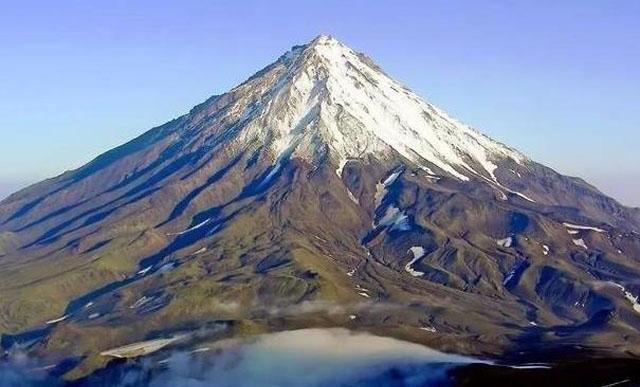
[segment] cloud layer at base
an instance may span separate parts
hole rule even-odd
[[[123,386],[143,386],[163,387],[167,386],[266,387],[301,386],[372,386],[381,385],[426,386],[436,383],[440,386],[446,375],[446,370],[456,365],[474,362],[472,358],[442,353],[417,344],[340,329],[305,329],[258,336],[249,341],[226,344],[222,350],[214,349],[206,353],[173,352],[159,368],[157,363],[141,362],[139,366],[118,373],[114,385]]]

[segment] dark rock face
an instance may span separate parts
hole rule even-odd
[[[461,152],[449,157],[442,146],[421,153],[384,138],[384,131],[368,131],[368,115],[392,105],[398,111],[385,111],[391,122],[403,122],[405,104],[377,106],[373,102],[413,97],[361,56],[342,67],[330,50],[342,52],[337,58],[350,58],[350,50],[330,39],[322,38],[295,49],[227,94],[210,99],[186,114],[98,157],[84,167],[34,185],[0,202],[0,325],[3,347],[23,343],[35,353],[85,357],[71,377],[81,376],[105,363],[97,353],[104,348],[148,338],[179,326],[225,319],[235,321],[239,333],[317,326],[342,326],[373,331],[464,353],[499,355],[547,345],[593,346],[619,354],[637,353],[640,324],[639,288],[640,218],[638,210],[626,208],[579,179],[563,176],[453,121],[427,103],[416,101],[433,133],[449,133],[471,142],[452,145]],[[362,106],[335,88],[346,80],[367,91],[372,105]],[[397,138],[410,135],[427,144],[430,133],[402,125]]]

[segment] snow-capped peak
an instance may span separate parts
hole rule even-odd
[[[328,148],[331,159],[338,165],[343,165],[344,160],[361,158],[366,155],[387,159],[397,153],[427,170],[435,167],[460,179],[467,180],[470,174],[479,174],[494,179],[495,162],[509,157],[518,163],[524,161],[524,156],[448,116],[445,112],[424,101],[414,93],[388,76],[366,56],[355,52],[331,36],[320,35],[306,45],[294,47],[275,62],[232,91],[236,98],[228,114],[234,114],[244,127],[237,139],[266,141],[276,154],[313,160]]]

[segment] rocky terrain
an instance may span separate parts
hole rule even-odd
[[[640,355],[640,265],[640,209],[627,208],[579,178],[566,177],[459,122],[386,75],[370,59],[330,37],[320,36],[304,46],[297,46],[229,92],[208,99],[188,113],[96,158],[85,166],[19,191],[0,203],[0,330],[2,347],[8,351],[19,348],[59,368],[68,380],[85,377],[111,360],[103,351],[132,343],[200,332],[228,337],[309,327],[344,327],[426,344],[440,350],[489,358],[534,357],[551,350],[581,349],[602,356],[632,357]]]

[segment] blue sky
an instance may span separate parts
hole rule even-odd
[[[580,176],[627,204],[640,206],[640,29],[640,2],[633,0],[590,0],[346,1],[129,1],[15,1],[3,2],[0,17],[0,197],[24,185],[78,167],[104,151],[126,141],[152,127],[184,113],[209,96],[229,89],[278,57],[292,45],[306,42],[321,33],[331,34],[348,45],[371,56],[385,71],[440,107],[491,136],[564,173]]]

